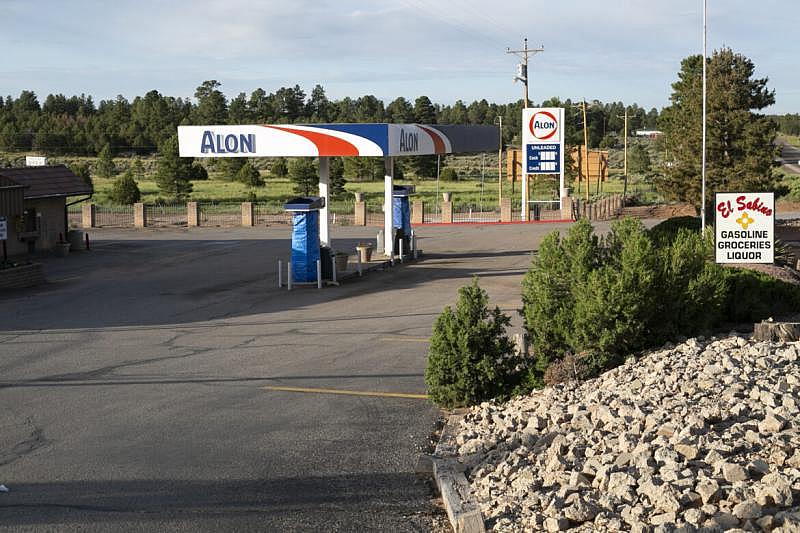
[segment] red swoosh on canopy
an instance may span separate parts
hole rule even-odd
[[[434,144],[436,154],[444,154],[446,150],[445,151],[445,146],[438,132],[432,130],[423,126],[418,126],[422,129],[430,136]]]
[[[357,147],[349,142],[331,135],[313,131],[292,129],[293,128],[268,125],[267,127],[298,135],[311,141],[317,148],[320,156],[358,156],[359,154]]]

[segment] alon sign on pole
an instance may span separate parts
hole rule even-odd
[[[775,219],[774,200],[774,193],[717,193],[715,197],[716,228],[715,235],[716,263],[774,263],[774,223]]]
[[[6,217],[2,216],[0,216],[0,241],[8,240],[7,239],[7,221]]]
[[[529,108],[523,110],[523,148],[525,156],[525,174],[561,174],[563,166],[563,132],[564,108]]]

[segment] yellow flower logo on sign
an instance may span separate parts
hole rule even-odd
[[[747,230],[748,226],[754,223],[756,221],[750,217],[747,212],[744,212],[740,218],[736,219],[736,222],[745,230]]]

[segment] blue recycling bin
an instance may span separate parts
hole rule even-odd
[[[404,186],[396,185],[393,188],[392,200],[393,216],[393,226],[396,230],[395,235],[394,250],[399,253],[400,249],[400,242],[403,242],[402,250],[407,254],[410,250],[411,226],[410,198],[415,192],[415,186],[411,185]]]
[[[296,197],[284,204],[284,209],[293,213],[292,236],[292,249],[291,254],[292,270],[291,274],[294,282],[301,283],[317,282],[317,269],[316,264],[320,257],[319,222],[319,210],[325,206],[325,199],[321,197]]]

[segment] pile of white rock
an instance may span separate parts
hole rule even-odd
[[[557,385],[504,404],[484,403],[467,411],[456,438],[458,454],[488,527],[496,531],[783,531],[800,531],[800,343],[763,343],[733,335],[723,339],[691,339],[675,347],[665,347],[586,382]]]

